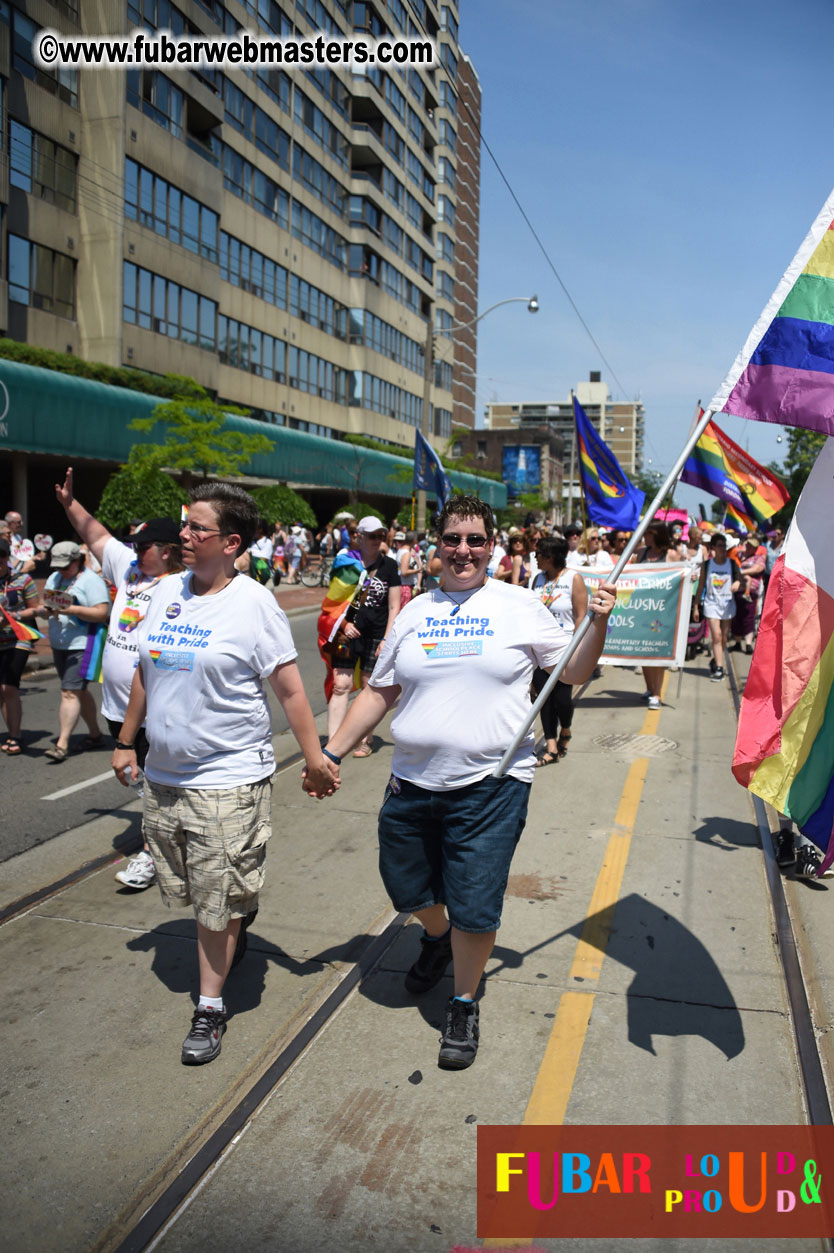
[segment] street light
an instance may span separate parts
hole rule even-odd
[[[436,335],[433,324],[433,313],[430,309],[424,355],[424,387],[421,432],[428,441],[430,433],[431,388],[434,363],[434,343]],[[449,330],[442,332],[445,338],[450,338],[462,330],[469,329],[494,310],[509,303],[523,302],[527,305],[528,312],[536,314],[539,310],[539,303],[536,295],[529,297],[518,297],[506,298],[495,303],[484,310],[469,322],[454,324]],[[419,489],[417,495],[417,530],[424,530],[426,523],[426,493],[424,489]]]

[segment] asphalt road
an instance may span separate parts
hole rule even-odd
[[[100,815],[119,808],[133,798],[134,793],[120,786],[109,766],[112,743],[108,734],[103,748],[85,752],[78,751],[87,731],[80,720],[71,743],[71,754],[63,763],[54,764],[44,754],[57,738],[57,713],[60,693],[58,677],[52,672],[35,673],[21,683],[25,753],[12,759],[0,753],[0,861],[45,842]],[[291,620],[301,673],[315,715],[326,709],[323,690],[323,666],[316,645],[317,609]],[[285,730],[288,724],[272,690],[267,688],[275,733]],[[94,684],[94,699],[100,705],[100,685]]]

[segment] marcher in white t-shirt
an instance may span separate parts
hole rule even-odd
[[[269,710],[262,684],[268,678],[307,762],[307,790],[318,797],[330,794],[338,785],[321,751],[313,716],[295,662],[296,652],[286,617],[269,591],[236,571],[235,559],[252,541],[258,516],[255,501],[240,488],[209,482],[194,490],[187,523],[180,531],[185,571],[158,584],[139,632],[139,658],[127,711],[112,762],[120,782],[136,763],[135,736],[145,720],[150,744],[146,765],[145,830],[165,902],[193,906],[196,919],[201,997],[182,1051],[183,1064],[207,1063],[219,1054],[227,1015],[221,993],[233,961],[243,958],[247,929],[257,913],[270,821],[271,778],[274,768]]]
[[[55,485],[56,497],[65,510],[68,520],[102,568],[103,576],[115,589],[115,597],[109,617],[102,663],[102,712],[112,736],[116,738],[125,716],[138,655],[136,631],[146,612],[152,590],[161,579],[182,568],[178,526],[171,518],[156,518],[142,524],[131,537],[130,545],[123,544],[74,497],[73,468],[68,467],[63,485]],[[115,877],[119,883],[138,891],[150,887],[155,880],[155,868],[149,851],[146,846],[117,871]],[[137,767],[142,771],[148,748],[144,727],[139,727],[136,738]]]
[[[552,616],[560,635],[563,651],[568,645],[577,627],[587,613],[588,593],[583,577],[577,569],[571,570],[566,568],[567,544],[565,540],[547,538],[539,542],[538,552],[541,569],[532,587]],[[555,684],[541,710],[542,727],[546,746],[537,759],[537,767],[544,767],[558,761],[566,755],[572,734],[573,711],[572,686],[561,679]],[[548,676],[544,669],[537,667],[532,680],[537,697],[545,686]]]
[[[724,662],[730,625],[735,613],[735,593],[739,590],[740,582],[737,568],[727,556],[726,535],[717,531],[710,539],[710,558],[702,565],[692,616],[697,620],[701,612],[707,621],[713,650],[713,657],[710,664],[712,681],[721,681],[725,677]],[[703,592],[703,609],[699,604]]]
[[[486,578],[495,529],[490,507],[476,497],[458,497],[448,501],[439,519],[442,585],[409,604],[395,620],[369,684],[356,700],[324,751],[336,763],[400,701],[391,729],[394,742],[392,775],[379,816],[380,870],[396,909],[415,914],[424,927],[421,955],[406,977],[406,988],[414,994],[430,990],[454,961],[454,995],[448,1002],[439,1065],[456,1069],[470,1065],[476,1056],[479,1028],[475,995],[495,938],[512,855],[522,831],[535,764],[533,731],[521,742],[504,777],[493,775],[505,749],[529,715],[529,684],[536,664],[550,670],[564,649],[556,623],[539,599],[527,590]],[[591,599],[596,619],[564,673],[567,682],[582,682],[590,674],[604,643],[607,616],[614,604],[613,589],[603,587]]]

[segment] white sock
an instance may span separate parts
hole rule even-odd
[[[224,1005],[222,996],[218,998],[212,998],[206,997],[200,994],[198,1009],[202,1009],[206,1008],[219,1011],[224,1010]]]

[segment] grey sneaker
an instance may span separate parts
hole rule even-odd
[[[802,845],[799,850],[796,859],[794,872],[796,876],[808,879],[818,879],[822,859],[817,851],[809,845]]]
[[[182,1046],[181,1060],[184,1065],[196,1065],[210,1062],[220,1053],[222,1036],[226,1028],[227,1015],[225,1010],[216,1010],[209,1008],[199,1008],[193,1013],[191,1029]]]
[[[138,891],[149,887],[155,882],[156,876],[154,864],[151,855],[143,849],[133,858],[128,862],[127,867],[116,872],[115,876],[116,880],[128,887]]]
[[[421,938],[421,952],[417,960],[405,975],[405,987],[410,993],[418,995],[427,992],[440,981],[452,959],[451,929],[443,936],[433,939],[424,934]]]
[[[438,1067],[448,1069],[462,1069],[472,1065],[477,1054],[479,1039],[479,1008],[477,1002],[460,1001],[453,997],[447,1002],[446,1017],[446,1028],[442,1037],[438,1060]]]

